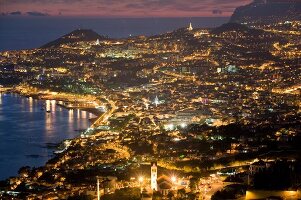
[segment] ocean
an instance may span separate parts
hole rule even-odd
[[[59,17],[34,17],[0,16],[0,51],[11,50],[19,50],[24,49],[37,48],[70,32],[78,28],[87,29],[91,29],[102,35],[114,38],[123,38],[131,36],[143,35],[147,36],[165,33],[184,27],[188,26],[191,21],[193,27],[200,28],[211,28],[219,26],[229,21],[229,17],[205,17],[183,18],[109,18]]]
[[[15,94],[6,94],[0,93],[0,180],[17,175],[18,169],[23,166],[39,167],[45,164],[53,155],[54,145],[59,143],[66,139],[72,139],[80,135],[81,131],[89,127],[89,118],[94,117],[95,116],[85,111],[75,110],[67,110],[56,105],[56,101],[45,101],[28,98]],[[50,114],[41,108],[46,106],[51,110]]]

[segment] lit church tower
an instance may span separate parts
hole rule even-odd
[[[156,162],[152,162],[151,165],[151,189],[157,191],[157,164]]]
[[[188,28],[189,31],[192,31],[193,29],[191,21]]]
[[[160,103],[158,97],[156,95],[154,102],[154,103],[156,106],[156,108],[159,104]]]
[[[95,43],[95,45],[100,45],[100,42],[98,38]]]

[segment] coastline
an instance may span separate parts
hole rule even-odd
[[[68,106],[65,104],[77,104],[80,102],[82,104],[87,102],[91,100],[90,98],[93,96],[89,95],[90,99],[85,99],[85,97],[83,97],[83,95],[63,93],[52,92],[47,90],[48,91],[33,92],[23,91],[19,86],[17,87],[0,87],[0,93],[16,93],[20,95],[20,96],[27,97],[27,98],[31,97],[34,99],[46,101],[47,100],[52,100],[61,101],[61,103],[57,103],[58,106],[63,107],[63,108],[68,110],[73,109],[77,109],[85,111],[94,115],[95,115],[95,118],[88,119],[92,121],[92,123],[104,113],[100,111],[91,105],[91,107],[74,106]],[[70,100],[67,96],[74,96],[76,97]],[[81,97],[81,101],[78,101],[77,97]],[[95,99],[93,100],[96,100],[96,96]]]
[[[19,95],[22,97],[27,98],[31,98],[44,101],[50,100],[54,100],[63,102],[64,103],[68,102],[69,103],[73,103],[78,102],[74,100],[72,101],[68,100],[65,95],[69,95],[82,96],[77,94],[65,94],[65,93],[61,95],[59,93],[55,95],[52,95],[55,93],[48,91],[44,91],[41,93],[29,92],[25,92],[14,87],[1,87],[0,89],[0,93],[3,94],[12,94],[14,93]],[[47,159],[46,163],[38,167],[39,168],[44,168],[51,160],[55,159],[60,156],[63,155],[64,150],[60,153],[54,153],[63,149],[65,150],[67,147],[66,143],[70,143],[76,140],[80,137],[80,135],[70,139],[65,139],[60,141],[56,143],[51,144],[50,148],[47,143],[45,148],[53,149],[53,153],[51,157]],[[90,121],[90,125],[87,129],[83,129],[83,132],[84,131],[91,127],[91,123],[92,125],[99,117],[103,115],[103,112],[94,107],[87,108],[72,106],[70,109],[70,107],[59,105],[58,103],[55,105],[62,107],[67,110],[73,110],[77,109],[80,110],[85,111],[94,115],[96,116],[93,118],[87,119]],[[18,174],[6,178],[0,181],[1,181],[14,179],[20,176]],[[39,156],[33,155],[25,155],[28,156],[32,156],[37,157]],[[23,167],[25,166],[21,166],[19,169]],[[85,100],[88,101],[88,99]]]
[[[46,101],[47,100],[55,100],[60,102],[62,102],[57,104],[57,105],[69,110],[70,109],[79,109],[91,113],[97,117],[103,113],[96,109],[94,104],[93,103],[97,103],[97,100],[95,96],[89,95],[81,95],[73,93],[63,93],[55,92],[47,90],[39,90],[35,88],[21,86],[17,86],[15,87],[4,87],[0,88],[0,92],[3,93],[16,93],[20,95],[28,98],[31,97],[34,99],[42,100]],[[79,105],[84,105],[82,104],[86,105],[84,107]],[[67,106],[67,104],[71,105],[73,106]],[[92,103],[93,100],[94,102]]]

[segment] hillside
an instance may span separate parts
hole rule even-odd
[[[77,29],[57,39],[42,46],[41,48],[45,48],[58,47],[62,44],[72,43],[82,41],[93,41],[98,39],[101,40],[105,39],[105,37],[100,35],[92,30],[90,29]]]
[[[253,2],[245,6],[238,7],[234,12],[229,22],[242,23],[255,23],[253,22],[267,23],[290,20],[301,20],[301,0],[254,0]]]

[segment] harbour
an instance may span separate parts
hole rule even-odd
[[[87,111],[76,109],[66,109],[58,106],[56,100],[39,100],[31,97],[27,97],[14,93],[0,93],[0,180],[16,175],[20,167],[25,166],[38,167],[44,165],[53,155],[56,145],[67,139],[72,139],[80,135],[81,131],[87,129],[90,125],[90,119],[95,117],[93,114]],[[41,109],[45,103],[46,110]]]

